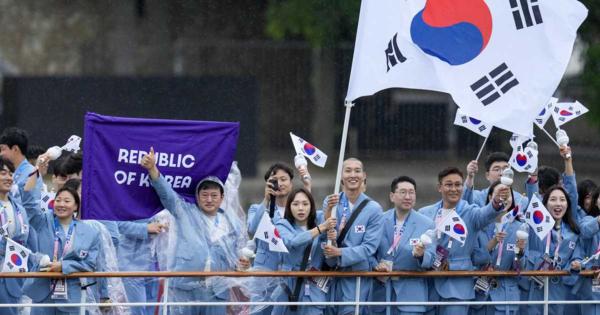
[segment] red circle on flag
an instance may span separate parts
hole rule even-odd
[[[525,154],[521,153],[519,153],[518,155],[517,153],[516,160],[517,164],[522,167],[523,166],[527,164],[527,156]]]
[[[274,230],[274,234],[276,238],[281,238],[279,233],[277,229],[275,227]]]
[[[543,221],[544,217],[543,213],[541,211],[537,210],[533,212],[533,220],[535,224],[539,224]]]
[[[10,258],[12,263],[16,266],[20,266],[22,264],[22,260],[20,256],[14,253],[13,253]]]
[[[453,228],[454,232],[461,235],[465,234],[465,230],[464,226],[460,224],[455,224]]]
[[[308,143],[304,144],[303,148],[306,154],[311,155],[313,155],[316,151],[315,147],[312,145]]]

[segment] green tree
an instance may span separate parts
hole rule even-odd
[[[337,43],[345,41],[354,42],[360,8],[360,0],[271,0],[267,10],[267,34],[275,39],[293,38],[302,39],[309,41],[313,47],[335,47]]]

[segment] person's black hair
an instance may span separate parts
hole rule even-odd
[[[80,209],[81,204],[79,195],[76,189],[74,189],[65,185],[57,191],[56,196],[57,196],[64,191],[66,191],[70,193],[73,197],[76,204],[77,204],[77,208],[75,212],[78,212]]]
[[[224,190],[222,186],[215,182],[211,181],[204,181],[206,182],[202,182],[198,187],[197,192],[198,193],[203,190],[213,189],[217,189],[220,191],[221,195],[224,195]]]
[[[71,178],[65,182],[64,186],[67,186],[72,188],[77,191],[80,188],[81,184],[81,180],[76,178]]]
[[[20,128],[16,127],[7,127],[0,136],[0,144],[4,144],[11,148],[16,145],[20,150],[23,155],[26,155],[28,151],[28,135],[26,131]]]
[[[413,185],[414,189],[416,190],[417,187],[416,184],[415,180],[413,178],[406,176],[399,176],[393,180],[390,187],[392,193],[395,192],[396,189],[398,184],[402,182],[407,182]]]
[[[577,185],[578,199],[578,205],[587,212],[590,209],[585,209],[584,204],[587,195],[590,195],[594,193],[594,192],[597,188],[598,187],[595,182],[589,179],[586,179],[582,181]]]
[[[462,172],[456,167],[448,167],[444,169],[438,174],[438,183],[442,184],[441,183],[443,178],[447,176],[452,174],[456,174],[460,176],[463,180],[464,178],[464,176]]]
[[[538,183],[539,191],[541,195],[545,195],[549,188],[560,183],[560,174],[558,170],[552,167],[548,166],[540,166],[538,170]]]
[[[509,157],[506,153],[502,152],[494,152],[487,156],[487,157],[485,161],[485,170],[489,172],[491,167],[493,163],[498,162],[509,162]]]
[[[566,221],[570,228],[574,233],[579,234],[580,232],[577,224],[573,216],[574,209],[568,194],[566,190],[562,186],[558,185],[553,186],[549,187],[544,195],[542,202],[547,209],[547,204],[549,199],[552,192],[556,190],[560,190],[564,195],[567,202],[567,208],[562,220]]]
[[[31,144],[33,145],[29,145],[28,148],[27,152],[25,155],[28,160],[35,160],[42,154],[46,152],[42,146],[35,144]]]
[[[11,173],[14,173],[15,169],[14,165],[9,160],[5,158],[0,156],[0,170],[4,169],[5,165],[8,168]]]
[[[312,195],[309,191],[302,187],[303,188],[298,188],[291,192],[288,197],[285,208],[284,217],[291,225],[295,225],[295,219],[292,213],[291,209],[291,205],[295,198],[296,194],[302,193],[306,195],[309,200],[310,205],[310,209],[309,214],[307,220],[307,227],[309,230],[314,228],[317,226],[316,219],[316,208],[314,199]]]
[[[71,174],[77,174],[81,172],[82,171],[83,163],[83,158],[82,153],[75,153],[77,154],[73,154],[66,157],[63,163],[64,172],[68,175]]]
[[[50,162],[51,173],[56,176],[60,176],[65,177],[68,175],[65,170],[64,166],[64,162],[65,158],[61,157],[58,159]]]
[[[288,165],[285,163],[281,162],[277,162],[273,164],[267,169],[267,170],[264,176],[264,180],[266,181],[272,176],[280,170],[282,170],[288,174],[290,178],[290,180],[293,180],[294,176],[294,172],[292,168]]]
[[[600,210],[597,204],[598,197],[599,199],[600,197],[600,187],[597,187],[593,193],[592,194],[592,200],[591,205],[589,211],[587,211],[587,214],[593,217],[596,217],[600,215]]]

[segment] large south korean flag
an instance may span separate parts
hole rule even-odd
[[[370,95],[387,88],[398,87],[448,92],[464,113],[494,126],[524,135],[532,135],[532,123],[540,111],[540,107],[547,103],[556,89],[567,67],[576,37],[577,30],[587,16],[587,9],[576,0],[363,0],[362,3],[347,101],[352,101],[362,96]]]

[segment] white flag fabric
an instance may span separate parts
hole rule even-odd
[[[537,169],[538,163],[538,151],[528,147],[523,148],[522,145],[512,150],[513,152],[510,158],[509,163],[514,170],[521,173],[525,172],[532,173]]]
[[[346,100],[350,101],[390,88],[397,87],[438,91],[449,93],[465,114],[476,117],[494,126],[527,136],[532,134],[532,123],[540,111],[539,104],[545,104],[555,91],[567,67],[579,27],[587,16],[587,9],[578,0],[541,1],[425,0],[398,1],[394,0],[362,0],[352,67]]]
[[[6,240],[5,258],[3,263],[2,272],[28,272],[28,268],[27,264],[29,255],[32,254],[30,250],[9,238],[5,238]]]
[[[522,149],[524,143],[532,138],[530,137],[521,135],[513,133],[510,139],[510,144],[514,151],[515,150],[520,148]]]
[[[468,234],[468,230],[465,223],[455,210],[447,215],[446,216],[439,226],[436,227],[439,231],[462,243],[464,245],[466,238]]]
[[[454,124],[468,129],[474,132],[483,137],[487,138],[492,130],[493,126],[487,124],[475,118],[469,116],[465,114],[459,109],[458,109],[455,117]]]
[[[290,135],[295,149],[298,154],[301,154],[308,158],[313,164],[320,167],[324,167],[326,163],[327,159],[327,155],[313,145],[309,143],[303,139],[290,132]]]
[[[77,153],[80,149],[81,137],[74,135],[72,135],[67,141],[67,143],[61,148],[62,150]]]
[[[269,245],[269,250],[275,252],[283,252],[288,253],[288,251],[284,244],[284,243],[280,236],[278,231],[275,227],[271,221],[268,214],[265,212],[263,215],[255,233],[254,238],[267,242]]]
[[[543,241],[546,236],[552,229],[554,227],[555,221],[539,199],[535,193],[531,199],[530,203],[525,214],[525,220],[531,227],[539,238]]]
[[[552,116],[555,124],[557,128],[564,124],[569,122],[574,119],[588,112],[588,109],[584,105],[577,101],[573,103],[556,103],[553,108],[552,112]]]
[[[552,115],[552,111],[554,106],[558,101],[558,99],[553,97],[552,97],[548,103],[542,107],[541,111],[535,119],[534,122],[535,123],[542,128],[543,128],[547,121],[550,117]]]

